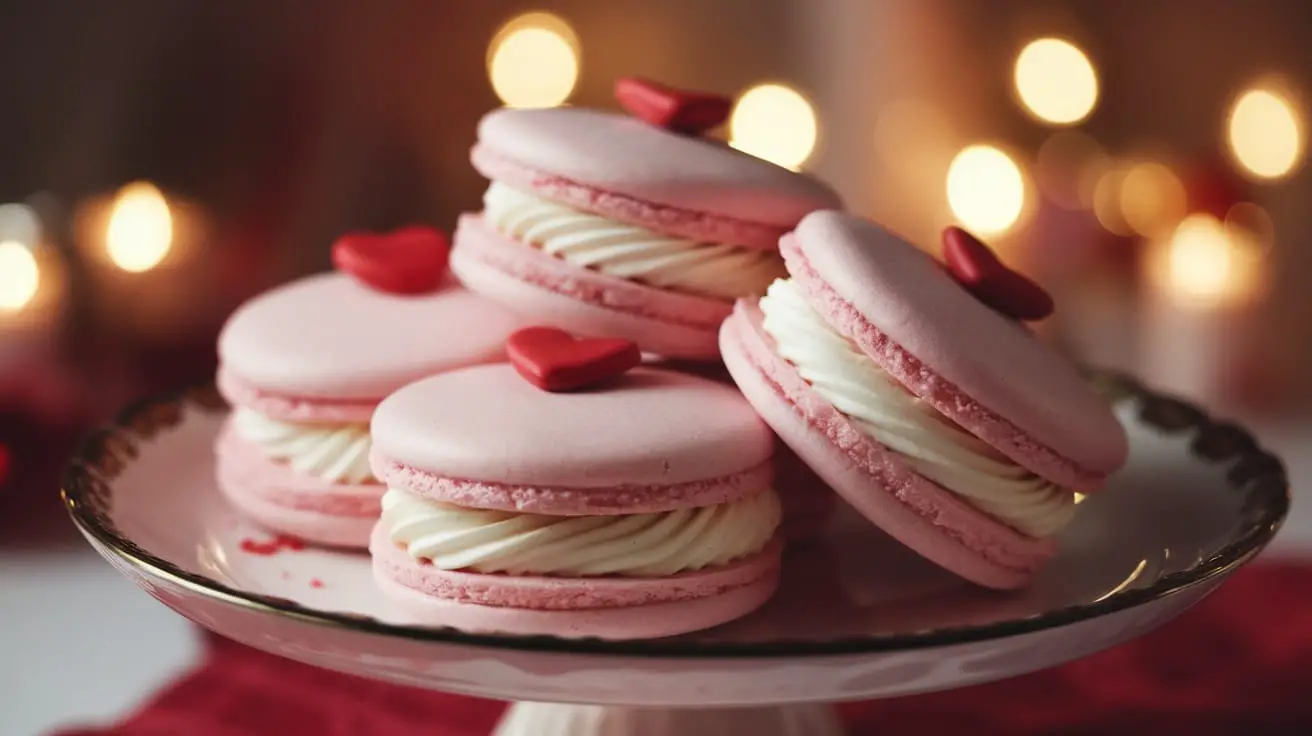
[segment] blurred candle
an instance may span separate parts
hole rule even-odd
[[[97,320],[113,329],[130,333],[134,337],[149,340],[168,339],[186,334],[208,318],[215,283],[206,271],[203,255],[208,242],[208,224],[200,208],[176,196],[169,196],[149,182],[132,182],[110,196],[97,197],[84,203],[78,212],[77,237],[84,259],[89,264],[96,293]]]
[[[9,366],[29,360],[36,354],[53,350],[60,336],[59,332],[65,304],[66,274],[57,252],[45,242],[39,228],[14,228],[6,225],[10,218],[2,216],[0,224],[0,375]],[[19,205],[4,205],[0,208],[23,207]]]
[[[1270,280],[1269,265],[1258,241],[1245,232],[1227,227],[1212,215],[1198,213],[1185,218],[1170,235],[1145,250],[1146,292],[1142,352],[1145,378],[1157,386],[1199,400],[1231,405],[1258,398],[1261,392],[1272,387],[1272,361],[1260,339],[1269,331],[1261,328],[1262,310]]]

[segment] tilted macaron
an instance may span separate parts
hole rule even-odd
[[[219,338],[219,387],[234,409],[216,445],[219,487],[239,510],[270,528],[325,545],[365,548],[384,492],[370,471],[368,423],[378,402],[394,390],[419,378],[454,368],[504,359],[504,338],[521,325],[521,319],[507,309],[464,289],[444,274],[445,240],[440,234],[411,229],[388,236],[349,236],[338,242],[334,258],[347,273],[324,273],[282,285],[247,302],[230,317]],[[396,257],[408,249],[421,259]]]
[[[777,249],[778,239],[810,211],[840,206],[837,196],[823,184],[703,137],[666,118],[654,118],[630,101],[629,107],[647,118],[574,108],[496,110],[482,120],[471,156],[475,168],[491,180],[481,212],[460,217],[451,268],[467,286],[544,321],[580,334],[630,338],[646,352],[699,360],[716,360],[716,331],[738,297],[760,294],[784,270]],[[623,80],[619,88],[669,96],[667,109],[679,113],[681,96],[646,83]],[[702,129],[716,124],[714,116],[696,121]]]
[[[751,407],[734,388],[697,377],[643,366],[573,392],[548,392],[529,383],[510,363],[459,370],[411,384],[384,400],[373,419],[374,471],[389,488],[371,546],[376,583],[399,609],[418,622],[473,631],[619,639],[668,636],[718,625],[756,609],[774,593],[780,569],[779,502],[770,485],[773,436]]]
[[[1041,313],[1043,293],[1029,281],[987,259],[944,267],[910,243],[868,221],[842,213],[822,212],[808,216],[781,245],[792,278],[774,283],[763,299],[741,301],[720,333],[725,362],[744,394],[788,445],[863,515],[923,556],[979,584],[1003,589],[1023,586],[1055,551],[1054,537],[1075,512],[1075,492],[1095,491],[1127,458],[1127,437],[1107,404],[1067,362],[1016,321],[981,302],[981,298],[1028,314]],[[970,292],[949,271],[965,279],[983,270]],[[956,230],[949,237],[954,247],[970,237]]]

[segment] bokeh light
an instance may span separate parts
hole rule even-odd
[[[1303,120],[1288,96],[1274,89],[1254,88],[1242,94],[1231,109],[1228,121],[1228,138],[1231,151],[1242,169],[1256,177],[1264,179],[1276,179],[1288,175],[1302,159],[1305,144]]]
[[[0,310],[11,312],[22,310],[35,298],[40,285],[40,274],[36,258],[28,246],[16,240],[5,240],[0,243]]]
[[[503,25],[493,37],[487,59],[488,72],[493,90],[507,107],[552,107],[565,103],[577,83],[580,67],[580,50],[577,37],[567,22],[555,15],[543,12],[532,12],[517,17]]]
[[[729,121],[729,142],[734,148],[790,169],[798,169],[809,158],[815,147],[818,135],[818,124],[813,106],[801,93],[785,85],[770,83],[755,86],[746,91],[736,102]]]
[[[1030,42],[1020,53],[1015,62],[1014,79],[1017,94],[1024,107],[1041,121],[1059,125],[1069,125],[1085,119],[1093,110],[1098,100],[1099,88],[1097,75],[1088,57],[1077,47],[1068,41],[1056,38],[1043,38]]]
[[[959,152],[949,166],[947,177],[947,193],[948,203],[953,213],[964,226],[980,235],[998,234],[1006,231],[1017,221],[1025,205],[1025,185],[1019,166],[1009,155],[996,147],[985,145],[971,145]]]
[[[1167,244],[1164,263],[1158,274],[1166,291],[1179,300],[1201,306],[1210,306],[1254,297],[1260,290],[1260,251],[1250,241],[1233,237],[1219,220],[1209,214],[1194,214],[1181,221]]]
[[[169,252],[173,237],[172,215],[166,200],[158,188],[148,182],[136,182],[119,189],[111,208],[106,235],[106,247],[109,258],[118,268],[131,273],[145,272],[157,266]]]
[[[1119,201],[1120,215],[1126,225],[1133,231],[1145,236],[1152,237],[1163,235],[1180,222],[1186,211],[1187,200],[1184,186],[1176,175],[1164,165],[1156,162],[1144,162],[1133,165],[1125,172],[1119,187]]]

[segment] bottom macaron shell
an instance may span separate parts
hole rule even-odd
[[[375,483],[357,485],[335,484],[296,472],[284,464],[273,462],[259,453],[258,449],[225,427],[216,444],[217,485],[229,502],[244,515],[273,531],[288,534],[318,545],[356,549],[367,548],[370,534],[381,512],[380,500],[385,488]]]
[[[877,526],[925,558],[973,582],[990,588],[1009,589],[1023,587],[1056,551],[1053,540],[1029,538],[992,519],[911,470],[893,454],[869,438],[804,382],[793,367],[775,353],[769,338],[760,327],[760,312],[754,305],[741,302],[721,330],[721,346],[726,365],[746,397],[781,438],[840,495]]]
[[[782,545],[776,541],[760,553],[720,568],[653,579],[640,579],[611,576],[592,578],[496,575],[442,570],[414,559],[389,540],[381,528],[375,528],[370,546],[375,580],[382,592],[405,614],[424,624],[450,626],[471,632],[618,639],[656,638],[705,629],[742,617],[764,604],[777,589]]]
[[[451,269],[466,287],[528,316],[583,335],[633,339],[645,352],[703,361],[718,357],[717,336],[719,324],[731,311],[730,303],[662,290],[574,266],[492,231],[477,215],[465,215],[460,218],[450,262]]]

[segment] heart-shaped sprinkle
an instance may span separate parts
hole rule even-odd
[[[973,235],[958,227],[947,227],[943,234],[943,253],[946,270],[951,277],[980,301],[998,312],[1015,319],[1025,321],[1041,320],[1051,315],[1054,309],[1053,299],[1042,286],[1002,263],[986,245]]]
[[[679,90],[639,77],[626,77],[617,80],[614,93],[621,106],[632,115],[650,124],[685,135],[699,135],[722,124],[728,119],[733,101],[726,97],[709,93]]]
[[[589,386],[623,374],[641,362],[641,355],[636,343],[629,340],[614,338],[577,338],[565,331],[554,327],[537,326],[521,329],[510,335],[506,344],[507,356],[520,375],[537,387],[550,392],[562,392]]]
[[[450,247],[448,236],[437,230],[424,226],[410,226],[387,233],[349,233],[342,236],[333,244],[332,261],[336,269],[351,276],[368,287],[385,292],[399,294],[416,294],[431,291],[438,287],[446,271]]]

